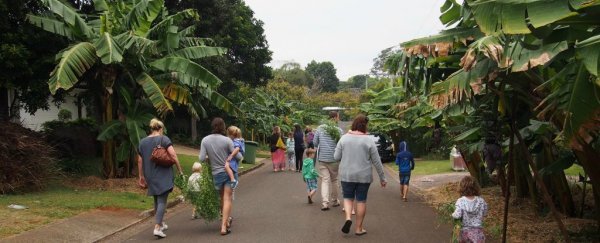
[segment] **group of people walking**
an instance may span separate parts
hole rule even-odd
[[[353,224],[352,216],[356,214],[354,232],[358,237],[367,233],[363,225],[369,188],[373,180],[372,167],[379,176],[379,183],[382,188],[386,187],[387,181],[375,142],[368,135],[368,117],[359,115],[353,120],[351,130],[345,134],[337,125],[339,114],[332,111],[329,116],[330,121],[319,126],[314,133],[309,128],[303,132],[300,125],[295,125],[294,132],[288,134],[288,138],[284,144],[280,127],[274,127],[270,141],[274,173],[285,170],[287,157],[288,170],[301,172],[306,184],[308,203],[312,204],[314,195],[318,187],[318,177],[321,181],[321,211],[342,205],[338,197],[338,187],[341,186],[343,201],[344,220],[341,232],[348,234]],[[231,216],[233,190],[238,185],[237,164],[243,159],[244,145],[239,128],[232,126],[227,129],[222,118],[214,118],[211,123],[212,133],[202,139],[199,158],[201,162],[209,159],[214,187],[219,193],[221,202],[221,235],[229,235],[233,220]],[[153,196],[156,222],[153,233],[157,237],[166,237],[164,231],[169,228],[163,220],[168,194],[173,190],[174,182],[173,167],[161,167],[151,162],[152,150],[158,145],[167,148],[168,153],[175,161],[175,166],[181,175],[182,170],[169,137],[163,136],[164,124],[157,119],[153,119],[150,124],[151,134],[140,141],[138,161],[139,175],[139,185],[148,189],[148,195]],[[481,197],[478,182],[467,175],[460,183],[461,198],[456,202],[456,211],[451,215],[455,218],[462,219],[465,226],[461,231],[460,242],[485,242],[485,237],[481,228],[483,218],[487,212],[487,205]],[[399,167],[399,176],[401,187],[401,196],[406,202],[411,171],[415,167],[413,156],[408,150],[406,143],[402,142],[395,162]],[[200,163],[195,163],[190,181],[200,179]]]
[[[209,161],[212,172],[212,179],[215,189],[219,192],[222,218],[220,235],[226,235],[230,233],[233,220],[231,216],[233,191],[238,186],[238,164],[243,160],[244,142],[241,136],[241,130],[234,126],[226,127],[223,119],[217,117],[211,121],[211,134],[202,139],[199,156],[200,161]],[[174,179],[173,166],[166,167],[155,164],[151,159],[154,148],[160,146],[167,149],[169,155],[174,161],[179,174],[183,175],[182,169],[170,139],[163,135],[164,124],[157,119],[153,119],[150,123],[151,134],[140,141],[138,158],[139,178],[138,184],[144,188],[148,188],[147,194],[154,197],[155,218],[156,222],[153,235],[162,238],[166,237],[164,231],[168,229],[167,224],[163,221],[168,195],[174,189]],[[188,182],[192,191],[199,191],[198,182],[201,178],[200,170],[202,169],[200,163],[194,163],[192,169],[194,173],[190,177]],[[193,212],[193,217],[196,217],[196,212]]]

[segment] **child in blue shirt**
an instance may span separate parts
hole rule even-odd
[[[414,159],[412,153],[408,151],[406,142],[402,141],[399,145],[399,151],[401,151],[397,154],[396,161],[396,165],[398,165],[399,170],[399,174],[401,194],[402,199],[406,202],[411,172],[414,168],[415,164],[414,163]]]
[[[233,140],[234,150],[231,154],[227,159],[225,165],[225,169],[230,178],[230,185],[232,189],[236,188],[238,184],[238,171],[239,161],[235,157],[239,152],[243,156],[245,152],[245,144],[241,134],[241,130],[235,126],[230,126],[227,130],[228,136]]]

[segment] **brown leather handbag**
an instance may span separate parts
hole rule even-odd
[[[159,142],[154,148],[152,152],[151,159],[151,161],[155,163],[156,165],[164,167],[170,167],[175,164],[175,160],[169,155],[167,148],[163,147],[162,146],[162,142],[163,138],[161,135],[161,138]]]

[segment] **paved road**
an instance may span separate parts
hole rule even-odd
[[[399,194],[399,184],[390,182],[387,188],[382,189],[379,185],[372,184],[369,194],[367,215],[364,226],[368,231],[368,235],[358,236],[353,234],[343,235],[340,230],[345,219],[339,206],[328,211],[320,211],[320,203],[306,204],[305,187],[300,174],[292,172],[272,173],[270,162],[261,168],[244,176],[236,193],[233,212],[234,220],[231,235],[219,236],[220,222],[206,223],[202,220],[190,220],[191,210],[187,205],[179,206],[168,214],[166,220],[170,226],[166,237],[159,242],[259,242],[263,243],[276,242],[359,242],[448,242],[452,230],[449,225],[440,223],[434,211],[414,195],[410,195],[410,202],[401,202]],[[110,241],[145,242],[157,240],[152,234],[152,222],[148,221],[122,233],[120,237],[115,237]],[[320,201],[320,197],[316,196],[316,202]],[[396,182],[392,177],[389,181]]]

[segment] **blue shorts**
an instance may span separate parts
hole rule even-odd
[[[370,186],[370,183],[366,183],[346,182],[342,181],[341,183],[343,194],[344,199],[348,199],[355,200],[358,202],[366,202],[367,198],[368,190]]]
[[[213,176],[213,183],[215,187],[216,190],[222,190],[224,186],[231,187],[230,183],[231,181],[227,172],[221,172]],[[234,172],[234,178],[238,179],[238,173],[236,172]]]
[[[317,183],[318,183],[316,178],[312,179],[305,179],[305,181],[307,185],[307,189],[309,192],[313,190],[317,190]]]
[[[410,172],[408,173],[399,173],[399,177],[400,185],[409,185],[409,183],[411,174]]]

